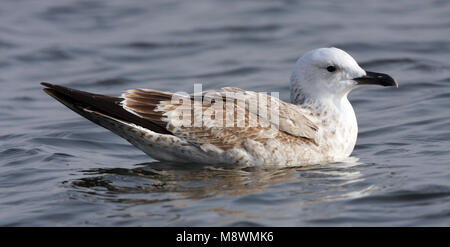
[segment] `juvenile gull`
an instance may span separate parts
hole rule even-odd
[[[182,95],[150,89],[132,89],[118,97],[113,97],[85,92],[43,82],[45,92],[82,116],[108,129],[122,137],[155,159],[176,162],[192,162],[212,164],[261,165],[295,166],[340,161],[351,155],[356,142],[358,130],[356,117],[352,106],[347,98],[348,93],[355,88],[365,85],[399,86],[390,75],[363,70],[351,56],[342,50],[333,47],[316,49],[307,53],[297,60],[290,80],[291,96],[291,103],[286,103],[274,97],[240,89],[227,87],[212,92],[204,92],[200,95]],[[208,111],[217,99],[229,100],[230,95],[239,95],[249,101],[266,98],[271,107],[275,106],[279,114],[276,120],[246,105],[233,104],[230,114],[224,104],[224,114],[214,114],[207,121],[203,120],[200,125],[185,126],[179,122],[181,117],[187,110],[192,121],[199,113],[180,102],[172,99],[177,97],[190,102],[187,106],[200,105],[200,114]],[[250,119],[257,119],[258,126],[249,125]],[[236,118],[238,112],[243,112],[245,117],[240,120]],[[218,126],[216,120],[221,120],[225,125]],[[244,121],[244,125],[239,125],[239,121]]]

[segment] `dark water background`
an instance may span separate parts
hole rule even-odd
[[[336,226],[450,226],[450,1],[393,0],[360,1],[146,1],[5,0],[0,3],[0,225],[5,226]],[[186,166],[161,163],[153,160],[118,137],[75,114],[42,92],[39,82],[46,81],[95,92],[117,95],[130,87],[192,92],[194,83],[202,82],[204,89],[232,86],[259,91],[279,91],[282,99],[289,100],[288,81],[295,60],[309,49],[336,46],[349,52],[366,69],[390,74],[400,83],[400,88],[362,88],[349,95],[358,117],[360,130],[358,142],[353,155],[359,161],[316,166],[284,169],[266,168],[241,169],[192,165]]]

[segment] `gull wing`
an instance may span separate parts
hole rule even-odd
[[[300,108],[299,106],[284,102],[278,98],[267,95],[263,93],[259,93],[251,91],[247,91],[239,88],[226,87],[221,89],[226,92],[234,92],[240,97],[244,97],[247,102],[251,102],[257,100],[266,99],[263,101],[267,102],[267,112],[271,110],[273,103],[276,109],[278,109],[278,124],[272,118],[271,123],[276,125],[280,130],[294,136],[307,138],[313,140],[315,139],[318,127],[310,120],[306,116],[309,112],[305,109]],[[245,104],[247,110],[262,117],[259,110],[261,108],[254,108],[248,107],[252,104]]]
[[[296,143],[311,143],[315,144],[316,126],[304,116],[304,113],[295,108],[299,107],[286,103],[276,98],[257,93],[235,88],[224,88],[218,91],[206,91],[199,95],[184,95],[148,89],[136,89],[128,91],[120,96],[123,98],[122,105],[124,109],[164,128],[170,133],[204,149],[217,149],[226,150],[240,145],[247,140],[251,140],[263,143],[270,139],[275,139],[283,142]],[[279,109],[279,121],[263,115],[260,111],[249,106],[252,104],[240,104],[236,102],[242,93],[246,102],[252,102],[256,97],[265,98]],[[231,106],[226,103],[232,92],[240,93],[230,97],[235,102]],[[256,120],[256,124],[251,124],[252,120]]]

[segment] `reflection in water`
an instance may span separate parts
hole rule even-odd
[[[279,168],[275,167],[242,167],[236,168],[198,165],[194,164],[189,166],[163,162],[159,162],[136,164],[137,168],[129,169],[119,168],[105,169],[101,168],[84,171],[86,175],[93,175],[73,181],[72,185],[79,191],[101,196],[108,200],[136,205],[183,200],[195,201],[218,196],[231,196],[241,200],[243,196],[252,195],[255,201],[262,200],[269,204],[272,197],[276,202],[276,194],[283,194],[288,198],[296,198],[296,205],[317,203],[342,199],[356,198],[366,194],[373,190],[372,186],[348,188],[353,184],[364,180],[357,166],[364,165],[358,162],[356,158],[350,158],[345,162],[304,167]],[[239,212],[222,208],[213,208],[207,210],[231,215]],[[173,206],[183,206],[178,203]]]

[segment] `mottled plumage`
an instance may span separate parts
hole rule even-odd
[[[46,92],[79,114],[119,135],[155,159],[185,163],[194,162],[211,164],[266,165],[292,166],[337,161],[350,156],[356,141],[357,133],[356,118],[352,107],[347,98],[348,91],[360,85],[359,81],[363,81],[367,84],[373,84],[367,73],[359,67],[347,53],[335,48],[323,48],[308,53],[298,60],[291,79],[291,104],[265,94],[227,87],[214,91],[206,91],[198,95],[177,94],[150,89],[132,89],[122,94],[120,98],[93,94],[47,83],[43,83]],[[392,79],[383,74],[384,78],[378,77],[379,84],[397,85]],[[337,67],[332,72],[325,70],[329,66]],[[264,107],[256,109],[255,105]]]

